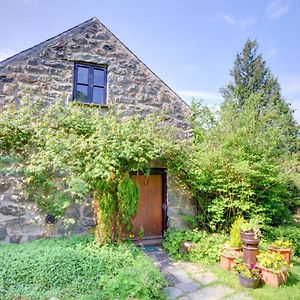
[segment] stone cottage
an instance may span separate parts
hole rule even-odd
[[[0,108],[8,102],[17,102],[23,97],[28,96],[33,100],[41,97],[49,102],[53,102],[60,98],[70,101],[79,101],[83,103],[98,105],[104,110],[108,107],[112,107],[120,113],[126,116],[136,112],[142,115],[163,111],[168,117],[168,122],[184,130],[188,128],[186,118],[189,111],[188,105],[135,55],[112,33],[95,17],[81,24],[20,53],[0,62]],[[59,220],[53,224],[49,224],[49,217],[42,213],[30,199],[24,199],[20,187],[21,178],[15,176],[0,173],[0,240],[7,242],[23,242],[46,236],[85,232],[93,222],[91,208],[88,201],[82,207],[73,206],[67,212],[65,217],[76,220],[67,226],[65,221]],[[175,179],[161,166],[153,164],[153,172],[149,177],[137,176],[141,191],[141,200],[147,212],[146,216],[139,212],[135,221],[145,228],[145,238],[154,238],[161,237],[164,231],[169,227],[182,227],[186,225],[181,216],[194,213],[194,208],[185,191],[178,187]],[[153,216],[159,220],[153,225]],[[154,189],[156,193],[149,193]]]

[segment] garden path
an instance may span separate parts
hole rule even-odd
[[[168,282],[169,284],[165,289],[168,299],[193,300],[245,300],[253,300],[250,296],[242,293],[238,293],[233,289],[225,286],[218,283],[217,277],[211,272],[206,271],[198,265],[190,262],[176,262],[169,257],[163,249],[163,248],[155,246],[146,246],[141,248],[148,256],[152,258],[154,262],[159,268]]]

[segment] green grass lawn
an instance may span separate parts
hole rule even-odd
[[[0,244],[0,300],[29,300],[48,299],[52,297],[56,297],[62,300],[71,299],[93,300],[110,299],[126,299],[130,298],[143,299],[160,299],[165,298],[161,291],[165,281],[162,276],[151,260],[132,244],[110,245],[101,247],[95,244],[92,237],[81,236],[68,239],[61,239],[42,240],[19,245],[10,244],[6,245]]]
[[[256,300],[300,300],[300,258],[298,257],[293,261],[293,265],[290,269],[290,274],[287,283],[283,285],[278,288],[272,288],[265,286],[260,285],[257,289],[247,289],[240,286],[238,278],[233,272],[226,271],[222,269],[217,265],[207,266],[207,268],[215,273],[218,277],[221,283],[225,284],[231,287],[240,292],[245,292],[252,296]]]

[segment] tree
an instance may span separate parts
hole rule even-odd
[[[261,54],[257,54],[258,44],[256,40],[247,40],[242,52],[237,54],[233,68],[230,72],[234,82],[227,85],[227,86],[220,90],[226,102],[231,101],[237,103],[237,109],[239,110],[243,109],[245,102],[250,96],[255,94],[260,96],[260,100],[256,108],[260,114],[264,114],[272,108],[273,116],[272,121],[267,125],[270,126],[275,123],[281,127],[284,132],[284,135],[290,140],[286,140],[282,147],[289,152],[295,152],[296,148],[297,132],[297,127],[293,117],[293,111],[290,106],[281,95],[281,88],[277,78],[271,72]]]

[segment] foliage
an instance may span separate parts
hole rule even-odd
[[[104,288],[102,295],[103,299],[162,299],[163,295],[162,294],[161,289],[163,285],[162,277],[158,270],[154,268],[152,262],[148,261],[149,262],[141,261],[137,260],[134,265],[122,270],[116,274],[112,275],[111,274],[107,274],[101,278],[100,282],[101,282],[100,286]],[[147,269],[147,272],[137,272],[137,270],[143,271]],[[149,281],[153,284],[150,287]]]
[[[242,246],[242,242],[240,238],[240,228],[241,226],[244,222],[244,218],[242,217],[238,218],[233,222],[233,223],[231,227],[230,234],[230,239],[229,243],[230,247],[237,248],[241,247]]]
[[[184,171],[181,179],[190,189],[198,205],[198,214],[195,219],[199,226],[207,230],[220,232],[224,229],[228,232],[237,215],[249,219],[257,215],[266,224],[275,226],[291,220],[291,213],[299,203],[299,146],[298,129],[293,119],[292,111],[280,94],[280,86],[277,79],[271,73],[261,55],[257,55],[257,42],[248,40],[242,52],[238,54],[232,72],[233,82],[222,90],[224,99],[219,111],[213,111],[199,103],[193,103],[191,121],[193,133],[193,146],[188,151],[180,169]]]
[[[128,234],[132,229],[131,221],[137,211],[137,206],[139,198],[139,189],[129,176],[129,174],[125,174],[123,178],[118,182],[115,178],[107,182],[102,182],[98,187],[98,195],[95,197],[99,199],[98,221],[96,228],[96,240],[100,243],[104,244],[111,240],[117,241],[119,242],[125,240]]]
[[[261,277],[260,273],[261,273],[259,269],[256,265],[252,264],[249,266],[248,266],[244,264],[242,259],[237,259],[236,261],[235,259],[235,264],[233,267],[233,269],[236,273],[241,275],[246,278],[258,279]]]
[[[281,300],[283,299],[296,300],[300,299],[300,259],[296,259],[293,265],[289,269],[289,275],[286,284],[282,285],[278,288],[275,289],[266,285],[261,285],[256,289],[247,289],[247,291],[241,286],[237,277],[234,272],[229,272],[220,268],[219,264],[211,265],[207,267],[208,270],[213,272],[217,275],[219,283],[223,285],[228,286],[235,290],[236,292],[243,293],[247,292],[249,297],[254,300]]]
[[[241,223],[240,230],[243,232],[252,232],[255,234],[254,237],[256,239],[260,236],[261,236],[262,221],[261,220],[259,217],[254,217],[247,221],[242,224]]]
[[[237,216],[243,216],[246,220],[258,215],[265,224],[278,225],[291,220],[291,210],[293,205],[299,198],[299,191],[294,184],[294,178],[300,178],[296,167],[298,163],[291,155],[286,154],[280,146],[281,143],[287,143],[286,134],[282,129],[279,121],[280,117],[275,118],[279,123],[269,126],[273,121],[275,116],[271,106],[267,108],[264,115],[260,115],[256,110],[261,97],[257,95],[245,100],[243,109],[237,113],[238,109],[236,104],[228,101],[214,117],[211,112],[207,118],[202,117],[205,111],[200,104],[193,106],[194,114],[192,120],[194,136],[194,143],[182,165],[185,175],[181,176],[182,181],[189,187],[195,200],[197,201],[198,213],[196,220],[199,226],[207,230],[220,232],[224,230],[228,231]]]
[[[277,78],[272,74],[261,54],[257,54],[258,44],[256,40],[249,40],[248,38],[241,53],[238,53],[232,69],[230,73],[233,79],[233,83],[228,84],[225,88],[221,89],[223,95],[225,100],[234,101],[239,109],[243,109],[246,101],[251,95],[255,94],[260,96],[260,100],[257,104],[256,110],[260,115],[264,115],[271,106],[275,116],[281,116],[282,126],[282,131],[286,131],[286,136],[290,139],[288,143],[280,145],[288,151],[294,151],[297,134],[297,130],[293,116],[293,111],[283,98],[281,95],[281,88]],[[271,122],[269,126],[273,126]]]
[[[164,281],[159,271],[146,256],[131,244],[99,246],[89,237],[76,237],[69,239],[57,239],[40,241],[19,245],[0,245],[0,262],[1,266],[0,289],[0,298],[8,300],[17,299],[48,299],[52,298],[67,299],[125,299],[129,298],[144,299],[158,299],[162,297],[161,289],[164,285]]]
[[[220,252],[223,247],[224,243],[228,237],[224,235],[218,234],[209,234],[204,231],[192,230],[183,231],[179,230],[171,229],[165,233],[164,238],[163,245],[168,254],[174,258],[179,259],[184,258],[192,261],[199,262],[207,264],[208,263],[217,262],[219,259]],[[180,250],[181,244],[186,241],[190,241],[196,244],[196,246],[190,253],[186,254],[181,253]]]
[[[259,265],[267,269],[269,269],[273,271],[279,271],[288,266],[287,262],[284,259],[280,253],[274,252],[264,251],[266,252],[262,252],[258,255],[257,256],[257,261]]]
[[[277,227],[265,228],[264,232],[264,236],[269,243],[271,243],[279,239],[285,241],[291,241],[293,245],[293,251],[295,255],[300,256],[300,227],[299,225],[295,223],[296,224],[288,224]]]
[[[92,194],[99,203],[100,212],[98,218],[104,231],[104,236],[98,240],[107,241],[111,239],[119,241],[124,239],[130,229],[130,222],[136,211],[138,193],[126,174],[134,171],[149,174],[151,161],[160,160],[168,165],[181,151],[181,141],[174,138],[176,132],[170,127],[161,125],[164,120],[164,116],[150,116],[144,119],[135,116],[124,118],[111,112],[104,114],[96,107],[89,107],[74,103],[66,105],[59,100],[54,104],[47,105],[42,101],[29,101],[24,99],[17,109],[14,105],[5,106],[3,113],[0,117],[0,151],[4,154],[14,151],[25,156],[26,174],[28,185],[28,192],[35,201],[48,212],[55,216],[62,216],[66,208],[74,202],[80,202],[87,195]]]
[[[271,244],[270,247],[274,248],[275,249],[288,249],[292,248],[292,243],[289,241],[277,240]]]

